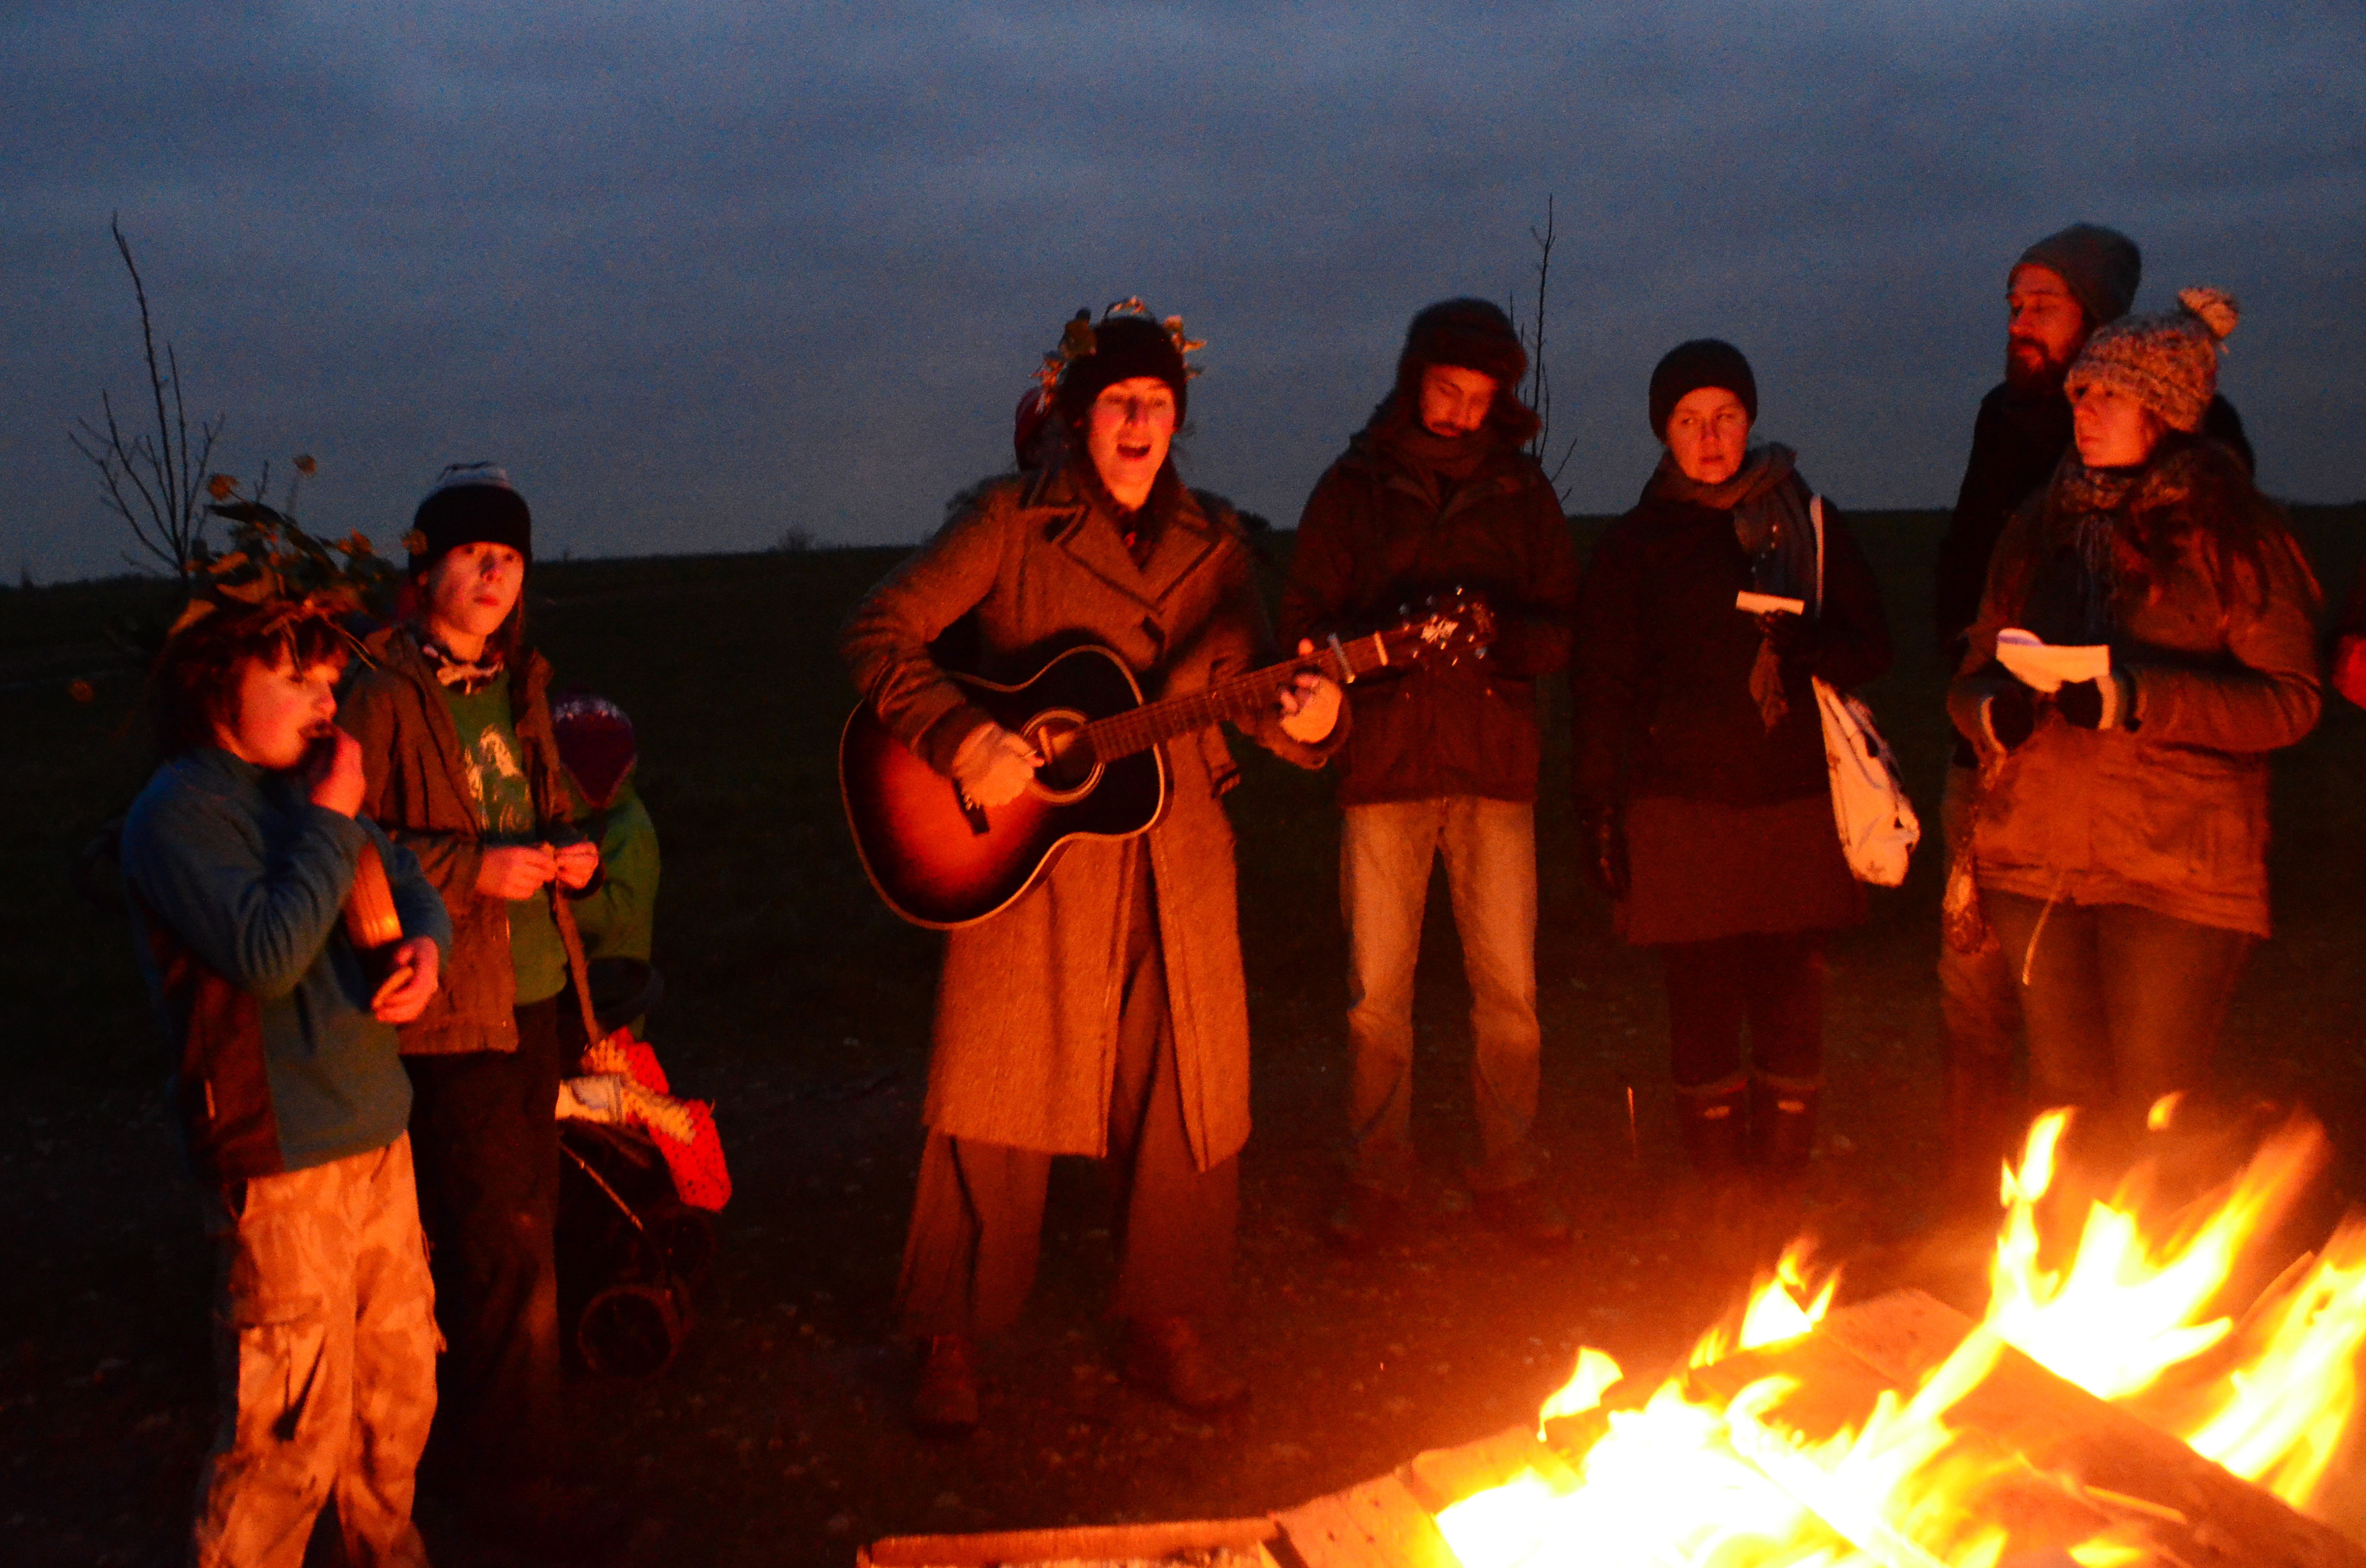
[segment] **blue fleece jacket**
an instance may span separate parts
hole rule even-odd
[[[121,861],[141,931],[138,954],[169,1039],[181,1032],[146,921],[160,920],[200,964],[256,1000],[255,1021],[282,1168],[293,1171],[385,1146],[405,1131],[411,1096],[392,1027],[376,1020],[368,1010],[373,987],[341,920],[362,845],[376,842],[405,936],[430,936],[446,954],[452,939],[448,913],[410,852],[392,844],[374,824],[315,806],[292,774],[265,772],[214,748],[176,758],[159,769],[127,814]]]

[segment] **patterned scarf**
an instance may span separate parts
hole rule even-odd
[[[505,664],[501,652],[490,647],[478,661],[463,660],[437,643],[423,628],[413,628],[412,638],[442,687],[456,688],[465,696],[484,689],[501,674]]]
[[[2075,446],[2066,453],[2056,477],[2052,498],[2055,528],[2061,530],[2079,558],[2079,637],[2087,644],[2109,643],[2117,626],[2116,603],[2123,585],[2121,524],[2133,496],[2151,471],[2148,466],[2100,469],[2088,468],[2079,457]]]
[[[1705,485],[1685,476],[1667,452],[1645,490],[1645,498],[1686,503],[1731,513],[1737,541],[1749,559],[1752,592],[1804,601],[1806,617],[1815,619],[1820,613],[1816,538],[1808,510],[1811,492],[1796,469],[1796,454],[1785,445],[1770,444],[1749,451],[1737,473],[1717,485]],[[1749,687],[1765,728],[1771,732],[1788,713],[1779,658],[1768,638],[1763,637],[1750,675]]]

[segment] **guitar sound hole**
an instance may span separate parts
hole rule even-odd
[[[1036,789],[1056,800],[1075,799],[1086,793],[1097,783],[1102,770],[1084,748],[1070,744],[1069,739],[1086,722],[1082,715],[1060,713],[1042,716],[1026,728],[1030,739],[1048,761],[1036,774]]]

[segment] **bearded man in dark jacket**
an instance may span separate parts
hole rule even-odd
[[[1527,358],[1511,321],[1492,303],[1462,298],[1428,306],[1412,322],[1391,392],[1317,485],[1304,510],[1279,619],[1289,639],[1372,630],[1431,592],[1462,586],[1482,594],[1493,611],[1498,638],[1484,657],[1369,674],[1348,691],[1354,725],[1340,763],[1342,905],[1350,940],[1351,1166],[1346,1198],[1330,1223],[1335,1241],[1355,1249],[1400,1223],[1416,1168],[1411,1133],[1414,974],[1432,863],[1443,854],[1472,998],[1473,1093],[1482,1149],[1468,1179],[1481,1219],[1533,1246],[1564,1245],[1570,1222],[1538,1184],[1541,1164],[1532,1140],[1541,1039],[1535,1010],[1535,796],[1539,752],[1537,682],[1567,661],[1578,571],[1570,530],[1553,488],[1525,446],[1538,422],[1516,394]]]
[[[2133,241],[2108,228],[2079,222],[2041,240],[2022,253],[2009,275],[2006,378],[1983,399],[1976,420],[1971,451],[1938,561],[1934,603],[1937,646],[1950,670],[1963,662],[1966,631],[1977,614],[1996,544],[2013,514],[2045,489],[2072,443],[2072,411],[2065,390],[2065,376],[2095,330],[2128,313],[2141,280],[2141,254]],[[2015,976],[2000,953],[1958,953],[1943,940],[1939,965],[1951,1183],[1963,1201],[1992,1201],[2000,1166],[2019,1135],[2028,1110],[2013,1085],[2013,1054],[2022,1021]],[[1972,749],[1959,740],[1943,798],[1942,824],[1950,857],[1961,852],[1976,812],[1979,784]],[[2201,434],[2232,448],[2248,472],[2256,466],[2238,415],[2224,398],[2213,398]]]

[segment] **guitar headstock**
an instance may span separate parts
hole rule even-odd
[[[1420,604],[1403,606],[1400,623],[1380,635],[1391,662],[1458,661],[1464,657],[1482,657],[1496,635],[1495,621],[1484,598],[1475,592],[1459,588],[1428,595]]]

